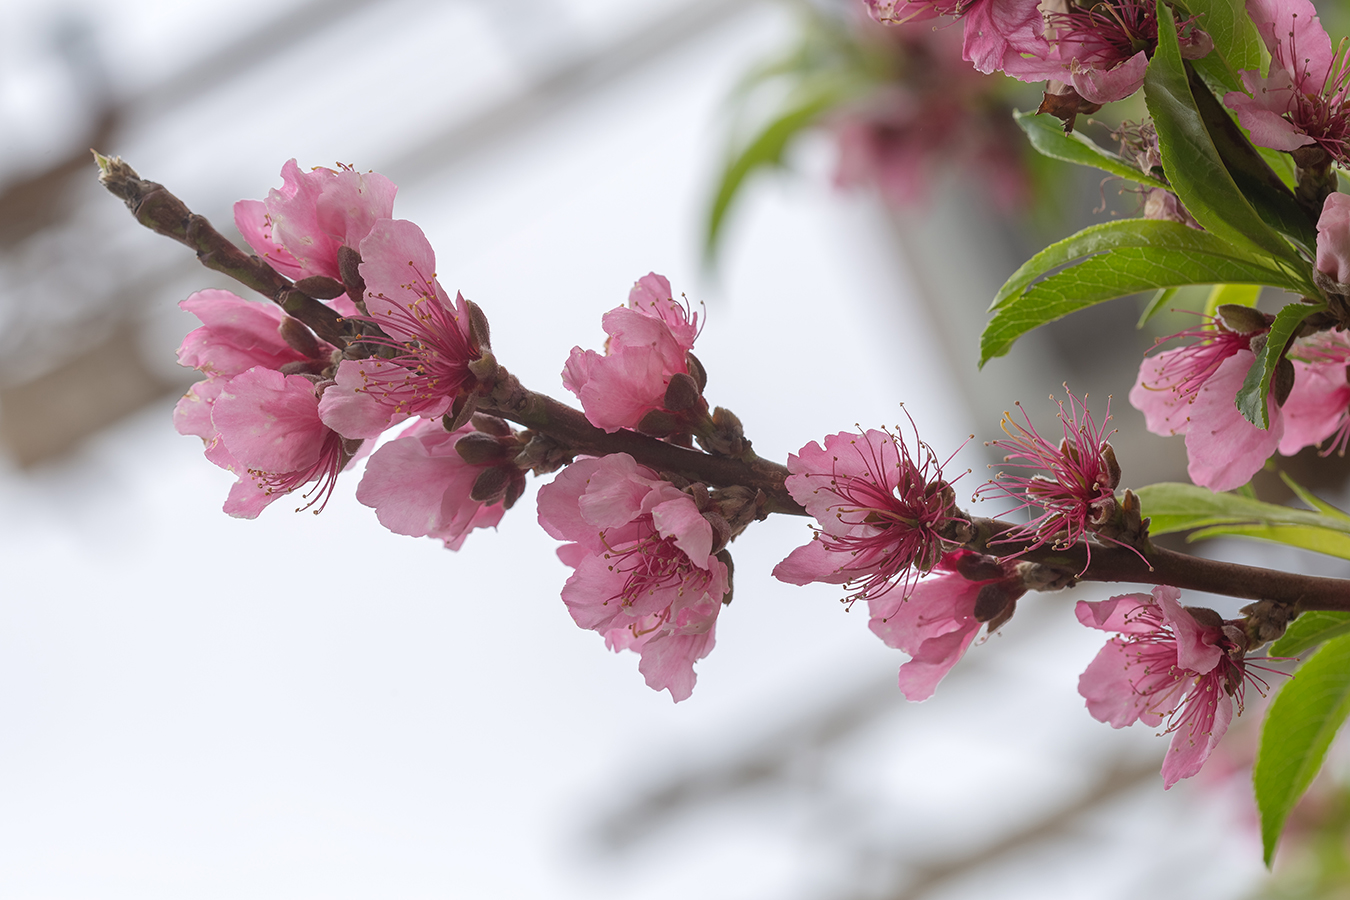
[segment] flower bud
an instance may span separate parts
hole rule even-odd
[[[500,418],[483,413],[474,413],[471,420],[475,429],[479,432],[497,437],[507,437],[512,435],[512,429],[509,423]]]
[[[278,329],[281,336],[291,348],[311,359],[318,359],[325,356],[317,338],[307,326],[297,319],[287,316],[280,324]]]
[[[345,286],[348,297],[364,311],[365,285],[364,280],[360,273],[359,268],[362,261],[359,252],[353,248],[345,245],[339,247],[336,255],[340,277]]]
[[[663,403],[665,409],[674,412],[679,412],[696,407],[701,398],[699,388],[695,379],[688,374],[676,373],[671,378],[665,391]]]
[[[464,300],[469,314],[469,322],[470,334],[476,347],[486,350],[490,347],[490,332],[488,320],[480,307],[475,302]]]
[[[471,432],[455,443],[455,450],[464,461],[471,465],[489,465],[504,461],[512,455],[512,451],[503,445],[502,441],[495,437],[479,432]]]
[[[1222,325],[1230,331],[1240,334],[1248,334],[1267,330],[1270,326],[1272,318],[1252,307],[1235,304],[1223,304],[1217,308],[1217,313]]]
[[[504,508],[509,510],[522,495],[526,485],[526,480],[524,472],[517,468],[512,467],[509,471],[509,479],[507,484],[503,501]]]
[[[712,526],[713,538],[713,551],[718,552],[725,548],[730,541],[732,535],[730,526],[726,519],[716,512],[708,511],[703,513],[703,517]]]
[[[316,275],[295,282],[294,287],[313,298],[321,300],[333,299],[344,293],[346,289],[344,285],[335,279],[326,276]]]
[[[687,369],[689,374],[695,381],[700,395],[706,389],[707,381],[707,376],[705,368],[692,352],[687,352],[685,357]]]
[[[715,554],[716,558],[726,566],[727,572],[727,588],[722,600],[723,605],[729,605],[732,601],[734,586],[734,562],[729,550],[723,549]]]
[[[476,501],[484,503],[491,503],[503,497],[508,487],[511,475],[506,468],[499,466],[485,469],[480,473],[475,481],[470,493],[470,498]]]

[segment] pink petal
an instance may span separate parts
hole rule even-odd
[[[1350,195],[1334,191],[1325,200],[1317,226],[1316,269],[1340,283],[1350,282]]]
[[[1233,700],[1224,693],[1221,681],[1216,676],[1201,678],[1186,701],[1187,713],[1177,727],[1162,766],[1165,789],[1170,789],[1177,781],[1197,774],[1230,725],[1233,715]],[[1189,708],[1193,704],[1198,705],[1194,712]]]
[[[290,472],[305,469],[317,462],[330,430],[320,421],[313,383],[301,376],[284,376],[279,372],[259,367],[244,372],[229,381],[222,390],[212,409],[212,422],[233,456],[246,468],[269,472]]]
[[[1285,428],[1278,452],[1291,457],[1304,447],[1318,445],[1338,432],[1344,423],[1350,406],[1350,386],[1347,382],[1346,365],[1337,363],[1307,363],[1295,360],[1293,364],[1296,372],[1295,385],[1282,410]]]
[[[1230,490],[1245,485],[1275,451],[1283,435],[1284,423],[1273,397],[1268,398],[1270,429],[1262,430],[1248,422],[1236,408],[1235,397],[1255,358],[1249,350],[1242,350],[1223,362],[1199,390],[1191,407],[1189,428],[1185,437],[1189,459],[1188,472],[1193,482],[1217,492]]]

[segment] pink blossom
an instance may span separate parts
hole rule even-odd
[[[644,416],[652,410],[664,408],[666,391],[673,376],[690,374],[688,357],[698,333],[698,316],[673,298],[668,279],[650,272],[632,287],[627,306],[615,308],[603,316],[603,328],[609,336],[604,355],[574,347],[562,374],[564,386],[579,398],[589,422],[612,433],[622,429],[637,429]]]
[[[936,566],[944,551],[943,526],[960,520],[950,485],[943,478],[942,467],[928,445],[919,440],[913,453],[898,436],[876,429],[860,434],[843,432],[826,437],[824,448],[813,441],[788,458],[787,490],[816,520],[819,526],[811,541],[798,548],[776,566],[773,573],[779,580],[798,585],[817,582],[846,585],[852,592],[849,600],[879,598],[900,584],[902,597],[912,590],[919,577]]]
[[[891,0],[866,0],[871,16],[884,24],[901,24],[912,21],[921,21],[943,16],[953,16],[964,20],[963,58],[984,74],[1000,71],[1025,81],[1036,81],[1047,77],[1041,72],[1050,50],[1044,36],[1044,23],[1037,0]]]
[[[179,361],[208,375],[207,379],[194,385],[178,403],[173,416],[178,432],[202,438],[208,460],[241,476],[224,508],[231,515],[253,518],[275,498],[313,480],[320,482],[312,504],[330,496],[337,473],[352,458],[340,438],[310,418],[318,404],[315,379],[288,371],[321,369],[334,349],[316,340],[312,343],[321,357],[317,360],[294,348],[283,334],[287,316],[272,304],[248,302],[226,291],[212,290],[195,293],[180,305],[203,321],[203,326],[188,334],[179,350]]]
[[[1126,594],[1098,602],[1078,601],[1076,617],[1086,626],[1120,633],[1106,644],[1079,679],[1079,690],[1092,717],[1120,729],[1140,720],[1152,728],[1169,718],[1168,732],[1174,735],[1162,768],[1165,788],[1197,773],[1226,731],[1234,713],[1233,695],[1241,702],[1243,682],[1247,675],[1241,648],[1226,634],[1218,615],[1209,610],[1192,610],[1179,605],[1180,591],[1170,586],[1158,586],[1149,594]]]
[[[322,424],[318,414],[318,388],[312,379],[301,375],[289,375],[257,366],[221,383],[209,412],[214,435],[207,439],[207,459],[239,476],[225,504],[224,511],[236,517],[253,518],[277,498],[314,481],[307,506],[327,504],[339,473],[353,458],[341,436]]]
[[[870,629],[888,645],[904,651],[912,657],[899,671],[899,688],[910,701],[928,700],[940,681],[962,657],[973,642],[984,622],[975,612],[982,594],[994,596],[1005,606],[1012,603],[1023,591],[1004,576],[997,565],[990,565],[972,551],[960,550],[945,555],[933,569],[936,575],[917,581],[907,598],[891,593],[869,598]]]
[[[715,554],[714,531],[691,497],[625,454],[578,460],[538,492],[539,522],[550,535],[569,543],[559,549],[560,558],[575,569],[561,595],[578,626],[601,633],[612,650],[632,649],[641,655],[639,669],[651,689],[668,690],[676,702],[690,697],[696,678],[692,665],[713,649],[715,621],[729,587],[729,570]]]
[[[1338,452],[1343,455],[1350,440],[1350,385],[1347,380],[1350,363],[1350,339],[1342,332],[1325,332],[1297,342],[1291,354],[1295,371],[1295,384],[1281,411],[1285,429],[1278,451],[1288,457],[1307,446],[1314,446],[1331,439],[1322,455]]]
[[[283,187],[271,190],[266,201],[242,200],[235,204],[235,223],[251,247],[282,274],[295,280],[318,275],[342,281],[337,259],[338,249],[344,246],[356,249],[377,220],[391,217],[396,188],[386,177],[373,173],[359,173],[345,166],[339,171],[318,167],[304,173],[293,158],[282,167]]]
[[[1350,195],[1334,191],[1326,199],[1317,225],[1316,269],[1338,283],[1344,284],[1350,281]]]
[[[1130,403],[1145,415],[1146,427],[1153,433],[1167,436],[1185,433],[1189,425],[1190,407],[1200,389],[1226,359],[1248,348],[1254,333],[1239,333],[1226,328],[1217,318],[1211,326],[1184,331],[1158,342],[1189,338],[1194,339],[1185,346],[1143,358],[1136,383],[1129,395]]]
[[[468,303],[461,294],[452,302],[436,278],[434,250],[419,227],[406,220],[380,219],[360,245],[360,273],[366,284],[366,320],[378,324],[388,338],[368,337],[363,342],[391,351],[363,359],[342,361],[337,370],[335,386],[326,391],[320,409],[326,423],[349,438],[374,437],[393,424],[410,416],[439,417],[449,410],[456,397],[477,385],[469,364],[482,357],[485,347],[474,331]]]
[[[1158,45],[1158,22],[1154,0],[1113,0],[1086,6],[1070,6],[1069,11],[1048,13],[1047,22],[1054,31],[1052,59],[1064,65],[1062,75],[1047,72],[1045,76],[1070,83],[1079,96],[1095,104],[1103,104],[1123,99],[1133,94],[1142,86],[1148,62]],[[1194,26],[1194,18],[1176,24],[1183,57],[1200,58],[1214,47],[1208,36]]]
[[[1028,542],[1027,550],[1049,543],[1055,549],[1068,549],[1116,512],[1115,491],[1121,475],[1105,428],[1110,419],[1109,402],[1102,424],[1098,427],[1085,404],[1069,392],[1070,410],[1057,401],[1063,438],[1055,445],[1039,434],[1024,411],[1025,427],[1005,415],[1001,426],[1008,438],[994,441],[993,445],[1009,452],[1004,458],[1005,467],[1033,474],[1012,474],[1001,472],[977,493],[994,493],[1021,503],[1014,510],[1039,508],[1042,512],[1028,523],[1006,531],[996,542]]]
[[[878,190],[885,201],[899,207],[924,201],[940,171],[951,169],[978,173],[998,207],[1014,211],[1030,203],[1030,178],[1024,156],[1019,151],[1020,132],[1002,108],[991,102],[993,88],[990,81],[959,60],[952,39],[960,39],[951,29],[883,29],[888,39],[887,52],[900,57],[905,70],[917,73],[840,112],[834,123],[838,149],[835,183],[845,187],[864,186]]]
[[[1242,125],[1249,130],[1254,143],[1277,150],[1290,151],[1316,143],[1338,162],[1350,162],[1350,114],[1346,114],[1350,85],[1349,50],[1334,50],[1310,0],[1248,0],[1246,9],[1272,56],[1268,76],[1262,77],[1258,71],[1244,71],[1239,74],[1248,93],[1230,92],[1224,98],[1225,104],[1236,111]]]
[[[393,532],[413,536],[429,536],[442,540],[448,549],[458,550],[472,528],[496,527],[509,504],[503,495],[485,503],[471,497],[484,472],[495,467],[491,464],[469,464],[455,447],[467,435],[478,433],[471,423],[448,433],[440,420],[418,420],[393,440],[383,445],[370,457],[356,494],[359,502],[375,509],[379,521]]]
[[[197,369],[208,376],[230,378],[256,365],[279,370],[288,364],[305,362],[309,358],[291,346],[282,335],[281,327],[287,316],[276,304],[247,301],[226,290],[203,290],[195,293],[179,304],[181,308],[196,315],[204,324],[186,336],[178,352],[178,364]]]
[[[1218,492],[1231,490],[1246,484],[1276,450],[1284,436],[1285,421],[1273,395],[1268,397],[1269,429],[1261,429],[1249,422],[1236,407],[1235,399],[1255,358],[1253,352],[1243,349],[1225,359],[1197,391],[1189,408],[1185,439],[1189,462],[1188,473],[1193,482]]]

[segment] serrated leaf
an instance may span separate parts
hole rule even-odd
[[[1134,246],[1117,249],[1091,257],[1049,277],[1022,292],[1001,298],[981,337],[981,366],[993,357],[1004,355],[1019,336],[1040,326],[1097,303],[1142,291],[1186,285],[1238,282],[1268,283],[1283,280],[1283,274],[1251,260],[1197,250],[1200,242],[1187,237],[1185,247]],[[1152,225],[1172,225],[1181,232],[1204,234],[1173,223],[1156,222]]]
[[[1350,612],[1330,611],[1310,611],[1302,614],[1289,625],[1284,635],[1270,646],[1268,656],[1289,658],[1298,656],[1307,650],[1331,639],[1350,632]]]
[[[1227,258],[1246,266],[1255,267],[1263,273],[1257,283],[1295,290],[1300,281],[1268,260],[1253,260],[1250,254],[1211,234],[1169,221],[1134,218],[1090,226],[1044,249],[1018,268],[999,290],[990,307],[991,312],[1019,297],[1027,286],[1056,269],[1095,255],[1131,248],[1156,248],[1186,252],[1209,257]],[[1194,281],[1187,284],[1206,284],[1212,282]],[[1120,297],[1130,292],[1122,291]]]
[[[1143,514],[1151,518],[1149,532],[1156,535],[1226,524],[1306,526],[1350,535],[1350,519],[1309,510],[1297,509],[1264,502],[1232,492],[1215,493],[1206,488],[1186,483],[1159,483],[1140,488],[1136,492],[1140,498]]]
[[[1143,310],[1137,323],[1136,327],[1141,328],[1154,316],[1166,306],[1178,293],[1179,288],[1166,288],[1157,291]]]
[[[1327,641],[1276,694],[1267,713],[1253,770],[1253,781],[1261,819],[1265,863],[1270,866],[1278,840],[1289,814],[1321,768],[1329,745],[1350,711],[1350,634]]]
[[[1117,154],[1103,148],[1076,131],[1066,135],[1059,120],[1051,116],[1014,111],[1013,115],[1017,124],[1027,135],[1030,142],[1035,149],[1047,157],[1095,168],[1136,183],[1150,187],[1167,189],[1167,185],[1129,164]]]
[[[1224,305],[1237,305],[1255,307],[1261,291],[1262,285],[1236,284],[1216,284],[1207,299],[1203,315],[1211,317],[1216,315],[1218,307]]]
[[[1267,343],[1256,358],[1235,398],[1236,407],[1248,421],[1262,429],[1269,429],[1269,405],[1267,401],[1271,381],[1277,365],[1283,357],[1286,346],[1302,321],[1310,315],[1325,309],[1325,304],[1292,303],[1285,306],[1276,316],[1267,337]]]
[[[710,210],[705,241],[705,255],[711,259],[714,255],[726,214],[732,201],[749,176],[757,170],[781,165],[784,153],[792,138],[809,126],[824,112],[836,104],[843,93],[838,85],[827,85],[813,91],[770,122],[754,137],[742,151],[731,159],[723,172]]]
[[[1261,217],[1238,188],[1219,155],[1194,100],[1180,51],[1173,14],[1162,0],[1157,0],[1158,46],[1145,75],[1146,102],[1158,134],[1164,169],[1173,188],[1192,216],[1209,231],[1230,242],[1293,266],[1308,268],[1294,250]]]

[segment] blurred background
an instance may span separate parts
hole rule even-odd
[[[1302,820],[1332,843],[1285,853],[1283,881],[1266,882],[1246,773],[1254,737],[1237,727],[1201,776],[1164,793],[1157,772],[1166,742],[1142,727],[1118,733],[1087,716],[1075,682],[1104,639],[1073,621],[1071,602],[1108,596],[1094,587],[1028,598],[1004,632],[975,647],[928,703],[908,704],[894,687],[901,662],[827,586],[788,587],[767,574],[808,532],[802,521],[766,521],[736,542],[738,585],[692,699],[677,706],[644,686],[632,655],[615,656],[573,625],[557,595],[567,575],[525,498],[494,532],[474,533],[460,553],[382,530],[347,476],[322,516],[296,515],[284,499],[250,523],[219,512],[232,477],[202,460],[199,442],[175,434],[169,413],[194,374],[175,366],[174,349],[196,321],[175,305],[195,289],[230,286],[184,248],[141,229],[96,183],[89,147],[121,156],[231,234],[234,199],[265,196],[285,161],[378,170],[401,186],[395,214],[419,222],[437,248],[440,279],[488,312],[499,358],[535,389],[562,393],[558,374],[572,344],[600,345],[600,319],[646,271],[661,272],[707,314],[699,346],[712,400],[739,413],[759,453],[776,459],[832,431],[913,420],[942,457],[955,451],[963,499],[983,480],[1001,413],[1019,399],[1047,427],[1065,381],[1101,415],[1110,394],[1127,486],[1185,477],[1182,443],[1149,436],[1124,399],[1145,348],[1194,320],[1169,313],[1136,330],[1145,298],[1106,305],[1023,339],[1010,355],[976,371],[977,330],[996,287],[1034,250],[1094,220],[1137,211],[1139,200],[1097,174],[1029,159],[1008,112],[1040,101],[1023,86],[973,77],[949,55],[956,31],[882,32],[845,3],[756,0],[311,0],[20,4],[3,0],[0,51],[0,643],[0,897],[856,898],[1329,896],[1317,880],[1344,861],[1344,792],[1330,780]],[[1339,573],[1324,561],[1266,555],[1267,562]],[[1209,548],[1254,559],[1248,546]]]

